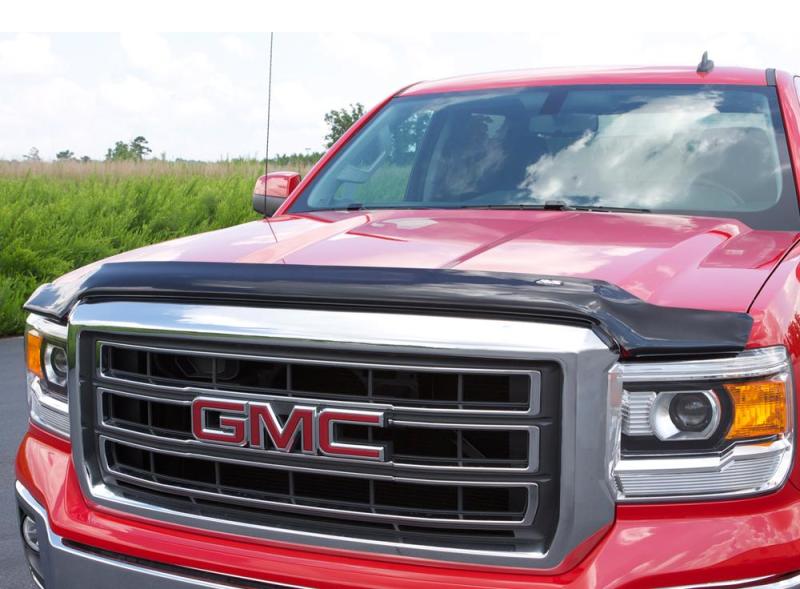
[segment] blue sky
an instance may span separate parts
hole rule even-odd
[[[115,141],[144,134],[156,155],[211,160],[228,157],[264,155],[267,34],[181,33],[0,34],[0,159],[18,159],[34,145],[47,160],[64,148],[99,159]],[[601,31],[573,36],[558,33],[362,34],[320,34],[277,33],[275,39],[271,151],[290,152],[321,149],[325,133],[324,112],[358,101],[370,106],[398,88],[414,81],[465,73],[534,67],[585,65],[695,64],[706,47],[718,65],[771,66],[800,72],[800,35],[785,33],[636,33],[611,35]]]

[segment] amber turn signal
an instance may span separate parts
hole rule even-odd
[[[726,436],[728,440],[770,436],[782,434],[787,431],[786,385],[782,380],[768,380],[724,385],[730,395],[733,403],[733,422]]]
[[[31,329],[26,332],[25,340],[26,358],[27,370],[43,379],[42,358],[42,353],[43,337],[36,331]]]

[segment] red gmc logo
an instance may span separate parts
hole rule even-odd
[[[285,420],[281,421],[271,402],[237,401],[216,398],[197,397],[192,403],[192,433],[197,440],[219,444],[275,450],[287,453],[292,451],[298,438],[300,451],[304,454],[320,455],[343,458],[385,461],[385,447],[381,445],[367,445],[339,442],[335,440],[334,429],[336,424],[351,424],[378,427],[384,426],[384,412],[336,409],[299,405],[294,405]],[[213,426],[209,423],[214,415]]]

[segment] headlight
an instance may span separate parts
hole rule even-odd
[[[784,347],[774,347],[746,351],[735,357],[681,362],[648,362],[620,364],[612,381],[618,388],[619,422],[610,459],[610,475],[618,500],[688,499],[750,495],[774,489],[785,483],[791,465],[793,445],[793,391],[790,367]]]
[[[68,395],[68,361],[66,337],[67,332],[66,327],[32,314],[28,319],[25,334],[25,352],[27,375],[27,395],[31,421],[42,427],[63,436],[69,436]]]

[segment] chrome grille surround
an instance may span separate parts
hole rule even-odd
[[[99,505],[143,516],[211,530],[305,544],[452,561],[543,568],[555,567],[573,548],[613,521],[614,501],[607,480],[607,460],[613,451],[614,421],[621,393],[610,371],[618,357],[590,330],[579,326],[494,319],[313,310],[252,308],[211,305],[150,302],[102,302],[80,304],[72,311],[69,328],[71,411],[74,458],[84,492]],[[333,533],[223,517],[196,504],[181,505],[131,494],[114,482],[114,474],[97,453],[99,436],[94,427],[105,418],[98,410],[97,397],[119,388],[120,383],[104,382],[105,389],[97,392],[93,379],[85,379],[80,367],[99,373],[96,363],[81,356],[100,357],[81,343],[100,339],[132,337],[142,337],[156,342],[182,340],[226,347],[242,344],[308,350],[357,356],[366,352],[387,356],[423,357],[428,364],[445,366],[455,358],[463,362],[556,363],[562,373],[558,498],[546,506],[557,511],[557,525],[552,536],[536,548],[503,539],[480,548],[460,546],[457,538],[412,535],[400,541],[368,534]],[[429,526],[465,527],[466,532],[510,528],[526,534],[541,502],[532,473],[539,464],[532,460],[526,469],[495,469],[389,464],[368,467],[338,458],[285,456],[279,466],[286,469],[344,473],[348,476],[384,476],[393,481],[406,480],[435,485],[494,485],[525,487],[529,501],[523,518],[517,521],[465,521],[429,522]],[[438,425],[440,420],[452,426],[455,420],[471,427],[526,427],[531,449],[539,446],[538,431],[517,414],[480,415],[455,412],[406,411],[397,421]],[[163,440],[138,436],[135,442],[163,452]],[[206,456],[217,449],[195,447],[188,439],[182,449]],[[249,449],[225,459],[250,462]],[[175,392],[152,388],[153,396],[160,400]],[[104,441],[121,433],[102,429]],[[130,432],[123,432],[124,443],[132,443]],[[269,458],[270,466],[278,465],[277,459]],[[358,404],[343,400],[349,408]],[[384,468],[380,473],[368,469]]]

